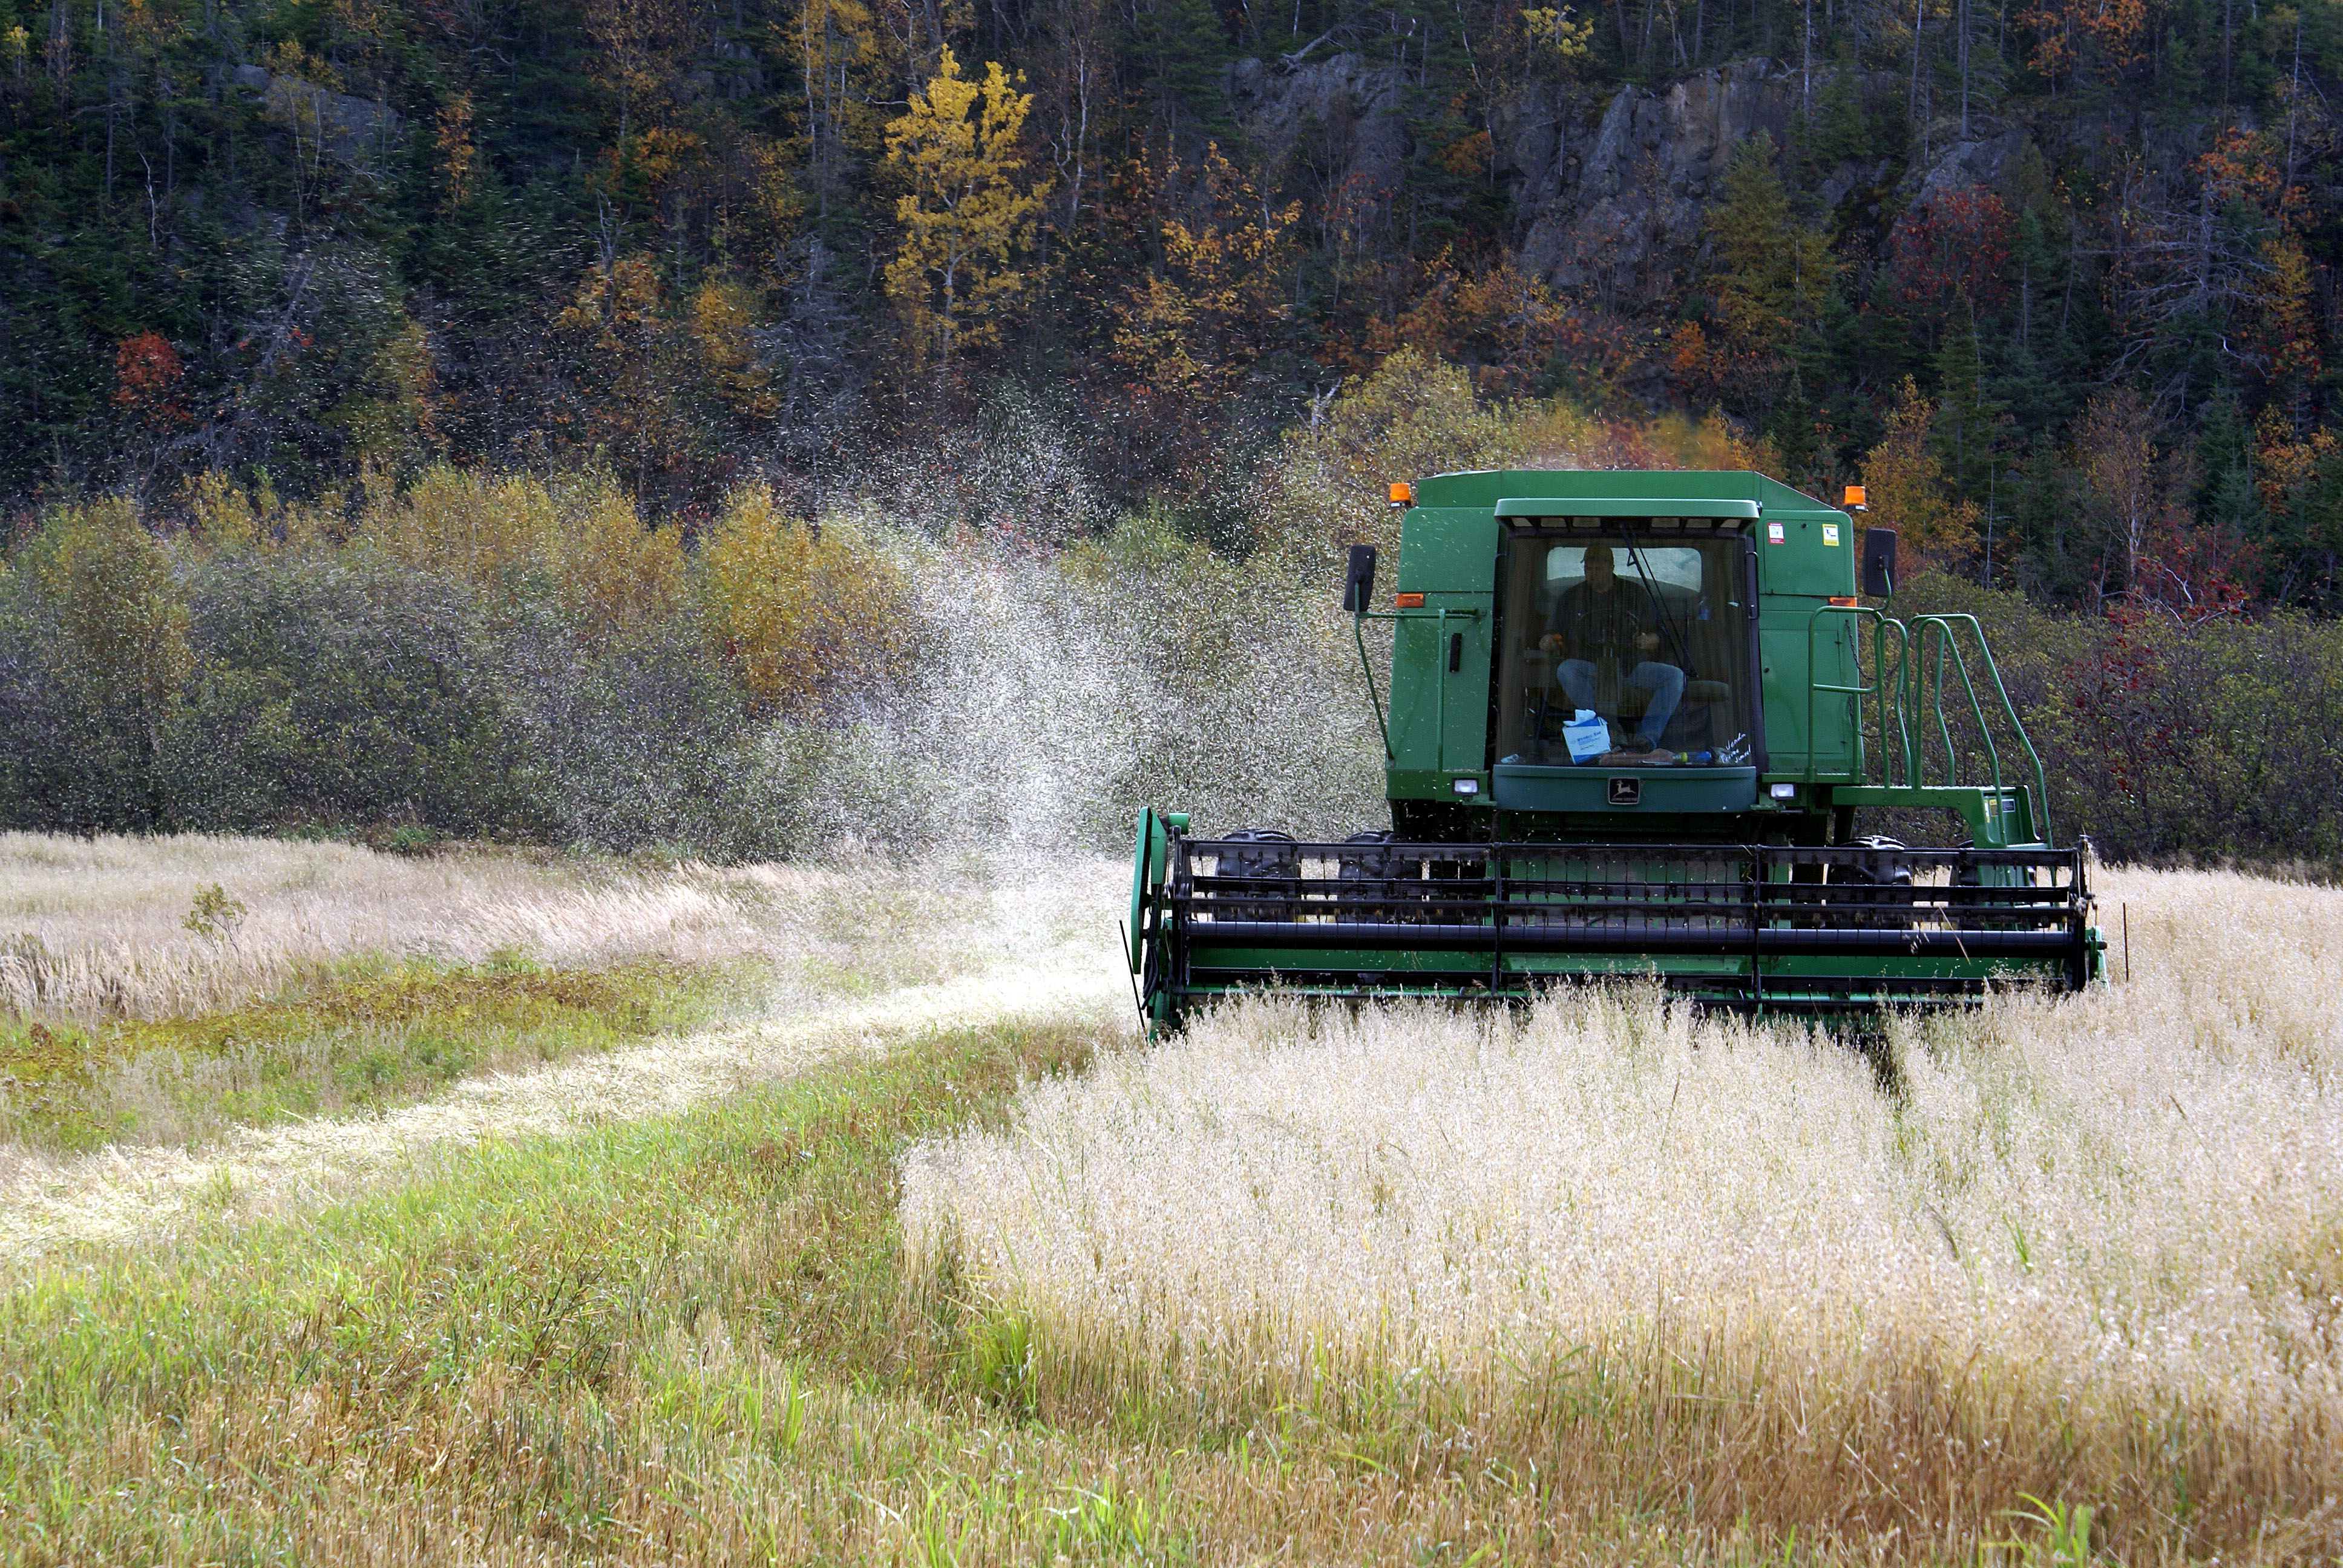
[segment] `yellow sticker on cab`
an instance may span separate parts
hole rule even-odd
[[[1840,544],[1840,527],[1834,523],[1825,523],[1822,526],[1823,542],[1825,547],[1835,548]]]

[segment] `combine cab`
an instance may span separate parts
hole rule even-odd
[[[1765,477],[1747,473],[1455,473],[1393,489],[1404,512],[1393,608],[1373,608],[1374,550],[1354,548],[1345,593],[1384,748],[1393,829],[1317,844],[1263,829],[1194,838],[1184,815],[1148,810],[1139,822],[1129,954],[1151,1024],[1168,1030],[1201,1002],[1250,986],[1331,998],[1520,999],[1558,980],[1647,975],[1704,1006],[1810,1016],[1964,1004],[2011,983],[2077,990],[2101,976],[2104,945],[2090,913],[2082,851],[2052,848],[2044,774],[1972,617],[1892,618],[1880,604],[1893,590],[1896,538]],[[1958,847],[1924,848],[1854,832],[1862,808],[1931,813],[1960,825]],[[1394,625],[1388,705],[1366,653],[1369,622]]]

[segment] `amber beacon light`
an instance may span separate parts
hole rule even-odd
[[[1400,481],[1390,483],[1388,487],[1388,503],[1394,508],[1403,508],[1413,505],[1415,495],[1412,482]]]
[[[1851,511],[1866,510],[1865,487],[1851,485],[1845,487],[1842,504],[1843,508]]]

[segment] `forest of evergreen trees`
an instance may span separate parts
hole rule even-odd
[[[767,481],[809,515],[883,452],[981,422],[1005,400],[1056,421],[1087,479],[1117,503],[1160,505],[1193,538],[1241,550],[1240,481],[1281,430],[1309,420],[1337,386],[1404,345],[1469,369],[1484,397],[1560,397],[1595,413],[1720,415],[1765,465],[1814,487],[1868,479],[1876,509],[1939,565],[2062,607],[2156,606],[2186,620],[2260,606],[2338,608],[2343,496],[2335,380],[2343,10],[2325,0],[1601,0],[1588,7],[1205,0],[0,0],[0,506],[28,522],[42,506],[122,491],[168,518],[210,471],[294,498],[407,478],[430,466],[609,472],[653,516],[691,520],[741,481]],[[1698,255],[1663,298],[1624,297],[1523,262],[1525,238],[1558,198],[1523,162],[1526,123],[1594,127],[1624,91],[1656,93],[1756,58],[1795,85],[1781,135],[1745,137],[1704,206]],[[1319,91],[1273,139],[1247,108],[1339,63],[1357,89],[1344,108]],[[1628,219],[1681,192],[1627,189]]]

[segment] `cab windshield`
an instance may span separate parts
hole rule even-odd
[[[1497,756],[1499,763],[1561,766],[1632,762],[1720,766],[1746,763],[1752,751],[1746,538],[1704,519],[1551,519],[1509,530],[1501,598]]]

